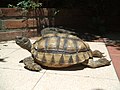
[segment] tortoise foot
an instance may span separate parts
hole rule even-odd
[[[34,61],[33,57],[28,57],[20,61],[20,63],[24,63],[25,64],[24,68],[25,68],[32,71],[40,71],[42,69],[41,66],[34,62]]]
[[[102,66],[106,65],[110,65],[110,62],[112,61],[110,61],[105,58],[101,58],[97,61],[95,62],[99,63],[97,64]]]
[[[92,60],[94,59],[89,59],[89,60],[83,63],[83,64],[88,66],[92,68],[103,67],[101,66],[106,66],[110,65],[110,62],[112,61],[110,61],[105,58],[101,58],[96,61]]]
[[[35,63],[30,63],[32,64],[25,65],[24,68],[25,68],[32,71],[41,71],[42,70],[41,66]]]
[[[102,55],[105,54],[99,51],[100,50],[96,50],[91,53],[93,53],[93,57],[97,57],[99,58],[106,57]]]

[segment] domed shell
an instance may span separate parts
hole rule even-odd
[[[89,45],[82,40],[76,36],[68,34],[60,33],[55,34],[51,33],[52,34],[46,34],[42,37],[40,37],[36,42],[35,40],[35,44],[34,42],[31,49],[31,52],[33,56],[34,57],[36,62],[42,65],[49,67],[59,67],[57,68],[61,67],[65,67],[75,64],[81,63],[90,58],[92,58],[92,53],[89,47]]]

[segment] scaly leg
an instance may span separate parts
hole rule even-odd
[[[34,61],[33,57],[28,57],[20,61],[21,64],[22,62],[26,65],[24,67],[29,70],[34,71],[40,71],[42,69],[41,66],[34,62]]]
[[[87,60],[84,62],[83,63],[83,64],[93,68],[97,68],[98,67],[110,65],[110,62],[112,61],[110,61],[105,58],[101,58],[99,59],[96,61],[95,61],[92,59]]]
[[[102,55],[105,54],[101,52],[98,50],[94,50],[96,51],[92,51],[93,57],[97,57],[99,58],[106,57]]]

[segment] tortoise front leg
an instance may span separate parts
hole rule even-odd
[[[41,71],[42,67],[41,69],[41,66],[34,62],[34,61],[33,57],[28,57],[20,61],[20,63],[24,63],[26,65],[24,67],[29,70],[34,71]]]
[[[87,60],[81,64],[83,64],[93,68],[97,68],[98,67],[110,65],[110,62],[112,61],[110,61],[105,58],[101,58],[99,59],[96,61],[95,61],[92,59]]]

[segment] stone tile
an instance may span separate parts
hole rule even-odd
[[[16,41],[13,40],[9,41],[4,41],[0,42],[0,49],[16,49],[21,48],[14,42]]]
[[[22,49],[17,50],[14,52],[8,55],[9,58],[14,58],[14,62],[15,60],[19,62],[21,60],[29,56],[31,56],[31,53],[30,52],[26,50],[21,48]],[[11,62],[13,61],[12,59]]]
[[[12,62],[12,63],[17,61],[18,62],[22,59],[26,57],[31,55],[28,51],[21,48],[11,49],[10,47],[9,49],[8,48],[2,49],[0,50],[1,56],[2,57],[6,59],[4,61],[8,62]],[[15,43],[13,46],[14,48]],[[20,60],[19,61],[19,59],[20,59]]]
[[[0,58],[2,59],[3,57],[4,60],[0,62],[0,68],[3,69],[7,69],[18,70],[22,70],[26,71],[25,67],[24,69],[24,65],[25,64],[21,63],[18,62],[26,57],[31,56],[31,53],[24,49],[20,48],[21,47],[15,48],[13,50],[12,46],[13,47],[17,44],[13,43],[12,42],[14,41],[10,41],[5,44],[9,45],[9,48],[4,48],[0,50],[0,54],[1,54]],[[45,70],[44,69],[40,72],[44,72]],[[34,42],[33,40],[32,42]]]
[[[79,76],[65,75],[53,74],[45,73],[45,74],[41,79],[38,84],[37,84],[33,90],[120,90],[120,85],[119,81],[111,79],[105,79],[90,77]]]
[[[0,68],[11,69],[12,69],[15,70],[13,69],[20,70],[25,70],[24,65],[25,64],[21,63],[18,62],[26,57],[31,56],[31,52],[30,54],[27,50],[21,49],[17,50],[16,50],[11,53],[5,56],[7,57],[1,62],[0,63]],[[5,49],[9,51],[11,49]]]
[[[15,45],[14,41],[3,41],[5,42],[0,42],[0,59],[1,59],[0,63],[0,67],[7,68],[10,66],[12,66],[13,63],[9,63],[12,61],[14,62],[13,56],[12,58],[10,55],[20,49],[20,48]],[[16,56],[15,54],[14,58]],[[16,52],[16,54],[17,54],[17,53]],[[19,55],[19,54],[18,53],[18,55]]]
[[[17,55],[18,56],[22,54],[20,53],[24,51],[22,51],[18,53],[15,52],[20,49],[22,50],[22,48],[17,45],[14,40],[11,41],[6,41],[0,42],[0,58],[2,58],[6,57],[14,52],[17,54],[13,57],[15,57]],[[32,44],[34,41],[35,40],[31,40]],[[27,49],[25,53],[29,52],[27,51]],[[27,55],[26,53],[25,55]],[[24,50],[24,49],[23,48],[23,50]]]
[[[110,66],[102,67],[94,69],[90,68],[85,68],[81,70],[80,71],[79,67],[76,67],[76,71],[75,68],[74,67],[72,68],[67,70],[63,69],[64,70],[47,70],[47,73],[59,74],[63,75],[63,74],[67,75],[71,75],[75,76],[73,75],[77,76],[88,77],[96,78],[107,79],[111,79],[118,80],[116,73],[114,69],[113,65]],[[74,70],[72,70],[73,68],[74,68]]]
[[[0,52],[0,58],[8,58],[8,54],[9,55],[14,52],[18,50],[19,49],[1,49]]]
[[[31,89],[35,86],[39,79],[43,76],[44,72],[40,72],[42,73],[38,72],[24,71],[15,70],[5,69],[0,69],[0,90],[33,90]]]

